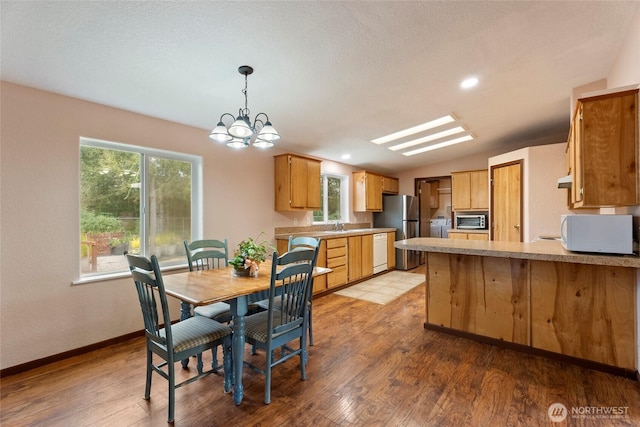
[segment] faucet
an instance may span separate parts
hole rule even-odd
[[[340,222],[338,219],[335,224],[335,231],[339,231],[340,229]]]

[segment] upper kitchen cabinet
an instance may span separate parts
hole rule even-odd
[[[638,176],[638,89],[634,89],[578,99],[568,138],[567,155],[568,171],[572,178],[572,182],[569,199],[570,208],[591,208],[636,205],[640,204]]]
[[[452,186],[452,211],[470,211],[477,210],[488,211],[488,170],[474,170],[472,171],[452,172],[451,176]]]
[[[396,178],[382,176],[382,192],[386,194],[399,194],[399,180]]]
[[[317,159],[291,154],[275,155],[275,211],[289,211],[316,210],[321,208],[321,161]]]
[[[358,172],[353,172],[353,208],[355,212],[363,212],[367,211],[374,212],[381,212],[382,210],[383,176],[366,171],[360,171]]]

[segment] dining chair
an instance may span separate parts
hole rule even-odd
[[[208,239],[203,240],[196,240],[189,243],[185,240],[184,245],[190,271],[198,271],[226,267],[228,264],[228,244],[227,239],[222,240]],[[222,323],[229,323],[232,317],[229,304],[224,302],[218,302],[206,305],[194,307],[194,315],[210,318]],[[216,370],[222,367],[218,364],[217,347],[211,348],[212,356],[212,368]]]
[[[303,236],[299,237],[294,237],[290,235],[288,243],[288,251],[305,248],[314,249],[319,248],[321,240],[321,238],[316,238]],[[311,289],[309,295],[309,301],[308,306],[309,312],[308,321],[309,345],[313,347],[312,318],[312,312],[313,290],[313,277],[311,280]]]
[[[126,256],[137,291],[145,327],[147,361],[145,395],[145,401],[150,399],[151,384],[153,371],[157,373],[168,381],[169,393],[168,422],[174,423],[175,389],[215,372],[214,368],[203,373],[201,357],[198,364],[197,374],[177,384],[175,382],[175,363],[195,355],[200,355],[207,350],[222,344],[223,350],[224,378],[224,390],[228,393],[232,384],[232,328],[200,315],[183,320],[172,325],[162,276],[156,256],[152,255],[150,259],[137,255],[127,254]],[[153,360],[154,354],[164,360],[156,365]],[[162,316],[159,316],[157,299],[159,299]]]
[[[314,250],[320,246],[321,238],[316,238],[304,236],[294,237],[290,235],[288,242],[288,251],[306,249],[310,249]],[[311,290],[309,295],[308,310],[309,308],[308,327],[309,339],[308,341],[310,346],[313,346],[312,321],[312,312],[313,290],[313,278],[311,278]],[[257,301],[256,305],[264,309],[268,309],[268,300]]]
[[[295,356],[300,356],[301,379],[306,380],[307,347],[306,343],[308,323],[308,303],[311,290],[313,269],[317,260],[318,248],[314,250],[308,249],[288,252],[279,257],[274,251],[271,273],[268,310],[245,317],[245,340],[255,348],[264,350],[266,361],[264,369],[248,362],[244,363],[265,376],[265,391],[264,400],[265,404],[269,404],[271,399],[271,384],[272,368],[281,363]],[[299,341],[298,348],[293,348],[288,345],[295,340]],[[278,359],[275,355],[278,348],[282,350]]]
[[[228,246],[227,239],[221,240],[207,239],[205,240],[196,240],[189,243],[185,240],[184,243],[189,269],[191,271],[198,271],[226,267],[228,264]],[[229,304],[222,302],[218,302],[212,304],[194,307],[194,314],[214,319],[220,322],[227,323],[231,320],[231,314]]]

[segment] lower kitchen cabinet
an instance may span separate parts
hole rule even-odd
[[[390,270],[395,269],[396,263],[396,255],[395,257],[396,249],[394,245],[396,234],[395,232],[388,232],[387,237],[387,269]]]
[[[451,239],[474,240],[489,240],[489,238],[488,233],[471,233],[449,232],[448,237]]]
[[[332,272],[327,275],[327,288],[330,289],[347,283],[348,278],[347,263],[347,238],[338,238],[334,239],[326,239],[326,267],[332,269]]]
[[[373,234],[367,235],[348,237],[348,281],[351,282],[373,275]]]

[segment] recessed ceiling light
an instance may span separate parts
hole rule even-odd
[[[449,115],[436,119],[414,127],[410,128],[379,138],[370,141],[376,144],[382,144],[411,135],[430,129],[449,123],[454,122],[456,119],[452,115]]]
[[[471,140],[473,139],[473,135],[466,135],[461,137],[429,146],[407,152],[401,154],[406,156],[410,156],[421,153],[438,149],[448,146]]]
[[[349,154],[344,154],[340,157],[344,160],[347,160],[351,158],[351,155]]]
[[[478,78],[474,77],[471,77],[466,79],[461,82],[460,87],[464,89],[468,89],[473,87],[477,85],[479,81]]]
[[[454,128],[449,129],[433,134],[413,140],[393,146],[389,147],[388,146],[389,150],[396,151],[423,143],[436,140],[441,138],[463,132],[466,130],[462,127],[458,126]]]

